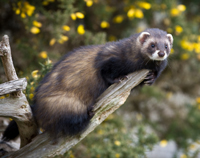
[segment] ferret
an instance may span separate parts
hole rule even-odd
[[[56,137],[61,135],[66,136],[72,136],[83,132],[87,127],[94,114],[92,112],[96,99],[112,84],[120,81],[120,79],[133,72],[143,69],[150,69],[149,73],[142,83],[150,85],[154,83],[166,66],[168,57],[173,43],[173,36],[160,29],[152,28],[136,34],[124,39],[114,42],[109,42],[103,45],[84,46],[67,53],[61,60],[54,65],[52,69],[43,79],[35,91],[34,102],[32,106],[32,111],[38,125],[52,136]],[[5,131],[2,139],[9,140],[8,132]]]

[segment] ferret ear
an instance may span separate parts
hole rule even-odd
[[[173,36],[171,34],[167,34],[167,38],[169,39],[170,43],[171,46],[173,43]]]
[[[138,39],[141,44],[143,44],[150,35],[151,34],[147,32],[143,32],[139,35]]]

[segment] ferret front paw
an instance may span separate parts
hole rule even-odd
[[[156,78],[155,72],[154,71],[150,71],[145,78],[143,82],[145,85],[151,85],[155,82]]]

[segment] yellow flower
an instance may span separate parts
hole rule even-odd
[[[186,6],[182,4],[181,4],[177,6],[177,9],[182,12],[186,10]]]
[[[29,98],[32,100],[34,96],[32,93],[30,95],[29,93]]]
[[[61,39],[64,41],[67,41],[68,39],[68,37],[63,35],[61,35]]]
[[[170,54],[173,54],[174,53],[174,49],[172,47]]]
[[[72,154],[70,154],[69,158],[73,158],[76,157]]]
[[[84,14],[80,12],[78,12],[75,14],[77,18],[82,19],[84,18]]]
[[[56,41],[56,39],[54,38],[52,38],[49,43],[50,46],[54,45]]]
[[[64,43],[64,39],[63,41],[61,37],[58,41],[58,43],[63,44]]]
[[[130,18],[133,18],[135,14],[135,10],[133,8],[131,9],[127,12],[127,16]]]
[[[193,47],[195,52],[198,53],[200,53],[200,43],[193,43]]]
[[[32,32],[30,33],[37,34],[40,32],[40,29],[34,26],[33,26],[30,31]]]
[[[146,2],[140,1],[142,2],[138,2],[137,5],[141,8],[143,8],[147,10],[151,8],[151,4]]]
[[[121,142],[120,141],[116,141],[113,143],[117,146],[120,146],[121,144]]]
[[[182,32],[183,30],[183,29],[180,25],[176,25],[175,28],[175,29],[178,34]]]
[[[180,44],[181,44],[182,48],[188,50],[189,51],[193,51],[193,44],[183,39]]]
[[[4,96],[0,96],[0,99],[4,99],[6,97]]]
[[[33,23],[33,25],[37,27],[41,27],[43,25],[39,22],[34,20]]]
[[[66,25],[65,24],[62,28],[64,29],[62,30],[69,31],[70,31],[70,27]]]
[[[136,9],[135,12],[135,17],[138,18],[143,18],[144,17],[143,13],[141,9]]]
[[[197,103],[200,104],[200,97],[197,97],[196,100]]]
[[[83,25],[79,25],[77,29],[77,32],[81,35],[83,35],[85,33],[84,26]]]
[[[181,56],[182,61],[183,60],[185,60],[189,59],[189,54],[187,53],[183,53]]]
[[[44,59],[45,59],[49,56],[47,56],[47,52],[45,51],[41,51],[43,52],[40,52],[39,56]]]
[[[170,10],[170,14],[175,17],[175,16],[179,15],[180,11],[176,8],[174,8]]]
[[[91,7],[93,5],[93,1],[91,0],[87,0],[86,2],[86,6],[89,7]]]
[[[108,28],[110,26],[108,22],[104,21],[102,21],[100,26],[102,27],[100,28]]]
[[[160,145],[161,147],[165,147],[167,144],[168,143],[167,140],[163,139],[165,140],[161,140],[160,143]]]
[[[119,15],[117,16],[112,20],[116,23],[121,23],[123,20],[123,16],[121,15]]]
[[[19,8],[15,10],[15,14],[20,14],[20,9]]]
[[[182,158],[187,158],[187,155],[183,154],[179,157]]]
[[[38,70],[34,70],[31,74],[33,78],[37,78],[39,75],[38,74]]]
[[[120,154],[118,153],[116,153],[115,156],[116,158],[120,158]]]
[[[27,15],[30,16],[32,15],[35,9],[35,6],[30,5],[27,1],[27,4],[25,1],[25,6]]]
[[[31,87],[30,90],[32,92],[36,89],[33,87]]]
[[[26,18],[26,14],[23,12],[22,11],[21,16],[22,18]]]
[[[70,16],[71,16],[72,20],[76,20],[76,14],[72,13]]]

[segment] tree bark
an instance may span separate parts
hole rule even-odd
[[[11,49],[9,43],[9,39],[7,35],[4,35],[1,42],[0,43],[0,56],[3,63],[3,65],[7,79],[11,82],[2,84],[1,85],[0,91],[3,93],[7,93],[7,92],[12,90],[12,88],[15,88],[15,92],[12,92],[9,98],[1,99],[0,100],[0,108],[1,108],[0,112],[0,116],[8,117],[13,118],[13,120],[17,123],[20,135],[21,141],[20,147],[21,146],[22,147],[31,142],[32,138],[37,135],[38,131],[37,132],[37,127],[34,121],[31,109],[30,108],[29,104],[25,96],[22,92],[22,88],[23,89],[26,87],[27,83],[25,79],[20,79],[20,80],[23,84],[19,87],[15,84],[15,86],[11,85],[11,83],[15,83],[19,81],[13,63],[11,53]]]
[[[2,84],[0,84],[0,95],[8,94],[13,92],[20,91],[26,89],[27,83],[26,78],[20,78],[22,79],[14,80],[10,81]]]
[[[13,63],[11,54],[11,50],[9,42],[9,37],[6,35],[4,35],[1,42],[0,43],[0,54],[3,65],[8,82],[9,81],[13,80],[17,80],[18,78],[18,77],[15,70]],[[12,95],[17,97],[18,96],[22,95],[22,93],[23,92],[19,91],[12,94]]]
[[[72,137],[60,138],[56,140],[52,140],[49,136],[48,133],[44,133],[39,135],[30,143],[25,146],[19,150],[6,156],[6,157],[21,158],[21,157],[26,158],[36,158],[53,157],[57,155],[63,154],[79,142],[84,138],[92,131],[103,121],[112,113],[122,105],[126,100],[130,93],[131,89],[138,85],[146,76],[148,72],[148,70],[142,70],[129,75],[128,74],[128,79],[124,80],[121,82],[111,85],[99,98],[97,104],[96,102],[94,110],[95,114],[91,121],[89,126],[81,135],[77,135]]]

